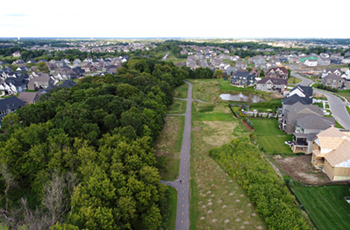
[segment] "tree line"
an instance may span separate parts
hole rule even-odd
[[[8,115],[3,119],[1,128],[3,132],[0,136],[0,168],[2,179],[0,184],[2,199],[0,205],[1,222],[10,228],[25,226],[29,229],[47,229],[51,227],[56,230],[67,229],[157,229],[161,220],[161,211],[158,205],[165,200],[164,193],[167,187],[160,183],[159,167],[153,148],[154,142],[162,130],[167,107],[173,103],[172,95],[173,89],[183,83],[183,79],[187,78],[187,73],[170,63],[160,62],[154,59],[136,58],[130,60],[113,75],[86,77],[72,88],[56,87],[49,93],[43,95],[37,103],[26,106]]]
[[[264,221],[267,229],[310,229],[310,225],[303,216],[298,206],[294,196],[291,195],[283,180],[279,178],[268,162],[264,158],[254,145],[252,145],[246,140],[233,139],[230,144],[226,144],[219,148],[214,148],[209,151],[210,156],[218,162],[220,166],[242,186],[255,206],[257,212]]]

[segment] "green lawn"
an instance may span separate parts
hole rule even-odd
[[[189,85],[187,83],[183,83],[183,84],[175,89],[173,93],[173,96],[179,98],[187,98],[188,90]]]
[[[349,186],[340,186],[310,187],[294,186],[293,190],[295,194],[308,213],[310,217],[313,221],[319,230],[323,230],[350,229],[350,204],[347,203],[344,198],[346,196],[350,196]]]
[[[169,105],[167,113],[170,114],[184,114],[186,111],[186,105],[187,101],[183,100],[174,100],[174,102],[170,107]]]
[[[168,190],[165,193],[165,198],[166,198],[164,202],[161,202],[160,206],[161,216],[162,214],[161,225],[157,228],[160,229],[175,230],[176,220],[177,199],[177,192],[175,188],[168,186]]]
[[[297,84],[301,82],[302,80],[298,78],[292,77],[291,76],[288,80],[288,84]]]
[[[339,124],[337,120],[335,120],[335,127],[337,128],[344,129],[344,127],[340,124]]]
[[[346,106],[346,109],[349,115],[350,115],[350,107],[348,106]]]
[[[321,102],[317,103],[313,103],[313,105],[317,105],[319,108],[323,108],[323,103]]]
[[[255,135],[257,136],[257,140],[259,147],[263,147],[267,153],[272,154],[280,153],[278,154],[291,154],[292,152],[291,148],[283,142],[292,140],[293,135],[287,135],[279,129],[278,125],[278,121],[275,119],[264,119],[248,118],[253,124],[255,128]]]

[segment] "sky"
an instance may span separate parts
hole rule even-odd
[[[225,1],[171,0],[166,1],[156,0],[149,0],[107,1],[103,0],[91,1],[62,0],[58,1],[29,0],[17,0],[1,2],[0,23],[0,37],[156,37],[199,37],[222,38],[262,38],[266,37],[283,38],[350,38],[349,9],[350,1],[331,0],[324,4],[320,1],[311,0],[307,1],[303,0],[286,1],[276,0]]]

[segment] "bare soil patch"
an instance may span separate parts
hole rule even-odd
[[[246,122],[242,120],[242,122],[246,127],[247,129],[251,131],[255,129],[252,129]]]
[[[278,93],[273,93],[269,95],[271,97],[277,99],[283,99],[284,97],[282,94]]]
[[[279,165],[281,170],[293,178],[293,180],[298,181],[309,184],[322,184],[330,182],[330,181],[324,173],[314,168],[311,163],[311,155],[303,155],[305,156],[291,157],[280,159],[276,159],[276,161]]]

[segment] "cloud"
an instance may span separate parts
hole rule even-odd
[[[26,13],[15,13],[13,14],[5,14],[2,16],[9,17],[29,17],[30,15]]]

